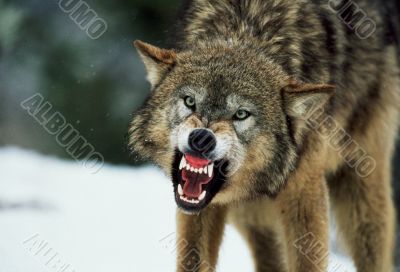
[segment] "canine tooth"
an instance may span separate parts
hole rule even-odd
[[[209,177],[212,177],[213,172],[213,168],[214,164],[213,163],[209,165],[208,166],[208,173]]]
[[[183,196],[183,189],[181,185],[179,183],[178,188],[178,194],[181,196]]]
[[[180,163],[179,170],[180,170],[186,166],[186,160],[184,156],[183,155],[181,162]]]
[[[206,191],[204,190],[201,194],[198,199],[200,200],[200,201],[204,199],[206,195]]]
[[[203,168],[200,168],[199,171],[200,174],[204,173],[203,172]]]
[[[189,170],[190,169],[190,165],[188,163],[186,166],[186,170]]]
[[[207,173],[207,166],[205,166],[203,170],[206,175]]]

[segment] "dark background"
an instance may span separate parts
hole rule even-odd
[[[149,86],[145,79],[144,67],[132,45],[133,40],[140,39],[162,46],[168,37],[167,29],[174,19],[180,1],[149,0],[86,1],[108,25],[108,30],[98,40],[92,40],[58,6],[59,0],[0,0],[0,145],[16,145],[35,150],[48,154],[54,154],[69,159],[70,157],[56,141],[19,106],[20,102],[36,93],[40,93],[92,144],[105,158],[108,163],[131,163],[124,138],[132,113],[144,100],[149,93]]]
[[[0,146],[14,145],[65,158],[71,159],[64,148],[60,147],[55,140],[20,107],[20,102],[39,92],[89,141],[105,158],[106,162],[116,164],[134,164],[126,145],[126,133],[132,112],[140,106],[149,93],[149,86],[145,80],[144,68],[131,44],[134,39],[141,39],[159,46],[164,46],[168,36],[174,34],[166,32],[174,20],[180,1],[176,0],[125,0],[103,1],[90,0],[86,1],[108,25],[108,31],[97,40],[92,40],[60,9],[56,0],[0,0]],[[399,208],[400,206],[400,153],[398,149],[394,165],[394,194]]]

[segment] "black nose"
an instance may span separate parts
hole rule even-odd
[[[215,149],[216,145],[216,139],[213,133],[210,131],[206,129],[195,129],[190,133],[189,138],[189,145],[190,147],[193,151],[201,153],[202,155],[206,155]]]

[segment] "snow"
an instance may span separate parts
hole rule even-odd
[[[136,168],[132,167],[105,165],[98,173],[92,174],[77,162],[64,160],[13,147],[2,147],[0,151],[0,272],[41,272],[46,271],[69,272],[103,272],[116,271],[121,272],[144,271],[148,272],[175,271],[175,204],[172,196],[170,183],[160,170],[151,166]],[[232,226],[228,226],[226,230],[217,271],[250,271],[253,266],[249,251],[243,240]],[[339,255],[331,254],[331,272],[348,272],[355,271],[348,259]],[[338,270],[337,260],[341,264]]]

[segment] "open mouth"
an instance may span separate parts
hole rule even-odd
[[[200,210],[209,204],[214,196],[218,193],[225,181],[227,161],[212,161],[201,156],[200,155],[186,154],[177,151],[175,157],[173,168],[173,179],[175,191],[175,198],[179,207],[189,212],[195,212]]]

